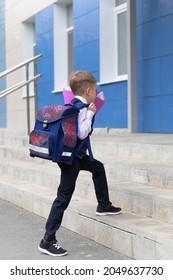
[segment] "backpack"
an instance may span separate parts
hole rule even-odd
[[[93,160],[93,156],[92,154],[89,135],[83,141],[78,141],[78,114],[81,109],[88,106],[88,104],[84,104],[79,100],[75,98],[70,104],[61,105],[52,104],[44,106],[38,111],[35,124],[33,131],[29,134],[30,154],[31,157],[36,157],[45,159],[50,160],[54,162],[62,162],[67,164],[71,164],[73,160],[84,146],[86,146],[88,150],[91,160]]]

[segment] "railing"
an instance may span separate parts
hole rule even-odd
[[[5,71],[0,73],[0,78],[4,77],[13,72],[25,66],[26,66],[26,80],[22,82],[16,84],[0,92],[0,98],[4,97],[13,92],[25,86],[26,86],[26,94],[27,112],[27,129],[28,135],[30,132],[30,101],[29,84],[32,82],[34,82],[35,95],[35,113],[36,115],[37,107],[37,95],[36,84],[36,80],[42,76],[42,74],[36,74],[36,60],[41,57],[42,57],[42,53],[38,55],[33,57],[11,68]],[[29,76],[29,64],[32,62],[34,62],[34,75],[31,79]]]

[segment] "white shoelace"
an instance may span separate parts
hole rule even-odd
[[[61,248],[61,246],[57,243],[53,244],[53,246],[57,249]]]

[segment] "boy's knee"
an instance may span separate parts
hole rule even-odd
[[[104,171],[105,169],[103,163],[97,160],[97,167],[100,171]]]

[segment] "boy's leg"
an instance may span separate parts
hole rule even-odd
[[[95,191],[98,202],[102,207],[106,207],[110,202],[109,197],[107,180],[104,166],[101,162],[95,159],[92,161],[91,161],[89,156],[87,155],[81,159],[81,170],[85,170],[91,172],[92,174],[92,178],[94,183]]]
[[[119,207],[114,207],[110,201],[109,199],[108,188],[107,180],[104,166],[101,162],[95,159],[93,160],[95,161],[91,161],[89,156],[85,156],[81,161],[81,169],[84,170],[90,171],[92,173],[92,177],[94,184],[98,205],[96,210],[96,214],[101,216],[106,215],[113,215],[121,213],[121,208]]]
[[[44,238],[45,240],[50,241],[54,239],[55,239],[55,235],[61,224],[64,212],[68,205],[70,201],[75,188],[75,186],[76,180],[80,170],[79,165],[78,159],[75,159],[72,165],[60,164],[59,165],[61,169],[61,178],[57,193],[57,197],[54,201],[46,224],[46,232]]]

